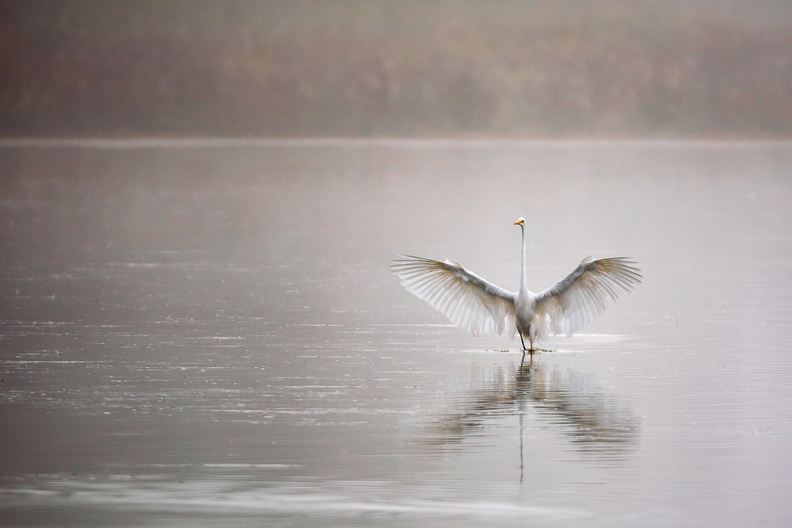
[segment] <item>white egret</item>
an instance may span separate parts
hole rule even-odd
[[[391,266],[406,289],[444,314],[455,324],[477,335],[502,334],[505,329],[512,339],[515,333],[519,334],[524,351],[534,352],[534,344],[547,337],[549,333],[570,335],[602,313],[606,306],[607,299],[616,300],[622,291],[631,291],[643,278],[631,258],[618,257],[595,260],[591,257],[585,258],[574,271],[553,286],[537,293],[527,290],[525,219],[521,217],[513,223],[520,226],[522,235],[521,275],[518,292],[510,292],[485,280],[456,262],[447,259],[443,262],[422,257],[402,255],[402,259],[394,260]],[[529,343],[529,349],[525,345],[525,337]]]

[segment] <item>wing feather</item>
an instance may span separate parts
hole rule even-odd
[[[515,294],[507,291],[487,281],[455,262],[448,260],[444,262],[421,257],[403,255],[401,259],[392,261],[391,267],[401,280],[401,284],[409,291],[445,315],[455,324],[476,335],[502,334],[505,328],[513,336],[516,331],[514,303]]]
[[[573,272],[553,286],[537,294],[535,312],[543,320],[549,320],[549,325],[545,326],[542,333],[566,334],[570,335],[601,314],[606,307],[609,299],[616,300],[621,293],[630,291],[643,280],[640,271],[629,258],[618,257],[595,260],[590,257],[584,260]]]

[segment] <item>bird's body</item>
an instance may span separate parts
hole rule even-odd
[[[526,274],[526,251],[524,219],[520,218],[514,223],[521,227],[522,237],[521,277],[518,292],[510,292],[489,282],[455,262],[448,260],[444,262],[415,256],[406,256],[392,263],[392,268],[405,288],[443,313],[454,323],[476,335],[501,334],[505,329],[511,338],[516,333],[520,335],[523,349],[533,352],[535,344],[550,333],[570,335],[601,313],[608,298],[615,300],[622,291],[629,291],[643,279],[631,259],[620,257],[600,259],[585,258],[572,273],[551,287],[537,293],[528,290]],[[524,346],[528,339],[529,347]]]

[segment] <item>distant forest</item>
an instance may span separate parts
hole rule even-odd
[[[216,136],[297,137],[320,136],[388,137],[649,138],[792,138],[792,3],[787,0],[746,2],[741,0],[600,0],[491,0],[487,1],[377,0],[133,0],[0,0],[0,136]]]

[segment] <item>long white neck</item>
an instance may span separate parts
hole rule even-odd
[[[525,230],[523,225],[520,225],[521,229],[521,270],[519,290],[522,293],[527,291],[527,282],[526,255],[526,251]]]

